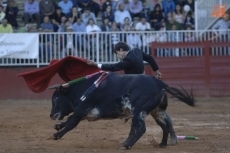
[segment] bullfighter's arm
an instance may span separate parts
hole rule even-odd
[[[151,55],[147,54],[144,52],[142,52],[143,56],[143,60],[149,63],[155,73],[155,77],[159,79],[163,78],[162,77],[162,74],[160,73],[159,68],[155,60]]]
[[[144,52],[142,52],[143,56],[143,60],[149,63],[153,70],[154,71],[155,71],[159,70],[159,68],[155,60],[151,55],[147,54]]]

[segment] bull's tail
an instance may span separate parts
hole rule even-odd
[[[165,90],[169,93],[174,97],[183,102],[191,106],[195,106],[195,101],[192,89],[190,93],[190,94],[183,89],[183,87],[181,87],[181,90],[174,87],[170,87],[168,86],[164,88],[166,89]]]

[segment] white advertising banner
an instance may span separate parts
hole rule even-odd
[[[16,34],[0,34],[0,58],[19,58],[34,59],[38,57],[39,51],[39,35],[35,33],[34,34],[22,33],[18,34],[14,33]]]

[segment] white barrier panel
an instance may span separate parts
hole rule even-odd
[[[13,58],[22,59],[20,58],[34,59],[38,58],[39,38],[38,32],[33,34],[0,34],[0,58]]]

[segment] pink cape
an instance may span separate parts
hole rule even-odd
[[[43,92],[48,87],[51,80],[57,72],[61,78],[62,79],[66,82],[81,77],[100,71],[100,69],[94,66],[91,66],[86,63],[87,60],[82,58],[70,56],[68,56],[60,60],[53,59],[50,63],[50,65],[44,68],[43,68],[33,71],[23,73],[16,75],[19,77],[23,77],[29,89],[34,92],[37,93]]]

